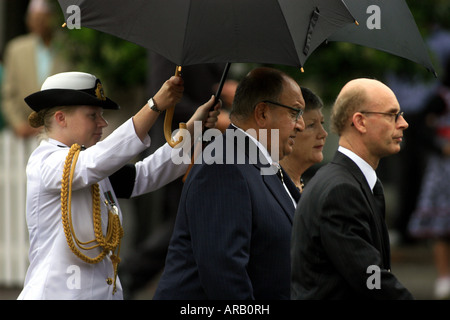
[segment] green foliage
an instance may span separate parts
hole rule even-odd
[[[83,71],[95,74],[111,87],[120,87],[125,88],[144,84],[146,80],[147,68],[147,60],[146,49],[137,45],[110,35],[87,28],[80,28],[82,29],[64,30],[67,34],[67,43],[64,47],[66,52],[78,71]]]

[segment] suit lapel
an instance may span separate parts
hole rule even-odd
[[[237,138],[234,142],[235,149],[237,154],[240,152],[245,152],[248,163],[256,167],[259,172],[262,173],[262,178],[266,186],[272,194],[281,207],[291,223],[292,223],[295,210],[293,203],[280,180],[277,176],[275,169],[272,174],[263,174],[269,171],[270,164],[268,164],[266,159],[254,142],[246,135],[239,130],[235,130],[236,128],[230,125],[229,129],[234,129]],[[242,145],[237,144],[236,140],[245,141],[244,150],[242,150]],[[236,161],[236,154],[235,159]]]
[[[293,204],[291,199],[287,193],[283,185],[277,176],[275,174],[271,175],[263,175],[263,180],[267,187],[274,196],[277,201],[283,209],[288,218],[291,223],[293,222],[293,215],[295,211],[295,208]]]
[[[337,151],[332,161],[337,164],[345,166],[355,178],[359,184],[363,193],[365,197],[369,203],[373,214],[377,214],[377,207],[372,192],[364,175],[360,169],[355,162],[342,153]]]
[[[390,269],[390,250],[389,239],[386,227],[384,217],[383,219],[384,212],[382,213],[380,212],[373,194],[364,175],[357,165],[349,158],[343,154],[341,152],[337,151],[332,161],[338,164],[343,165],[348,168],[360,185],[364,195],[371,207],[371,211],[376,229],[380,238],[380,249],[383,259],[385,269]]]

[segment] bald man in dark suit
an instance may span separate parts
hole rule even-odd
[[[308,184],[303,193],[295,214],[292,238],[292,299],[411,299],[412,295],[397,279],[391,271],[389,238],[385,221],[385,212],[383,190],[375,171],[381,158],[399,152],[404,130],[408,127],[394,93],[381,82],[370,79],[356,79],[345,85],[338,96],[332,110],[331,122],[332,130],[339,135],[339,147],[332,161],[320,169]]]

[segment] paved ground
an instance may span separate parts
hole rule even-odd
[[[431,247],[426,244],[420,244],[416,245],[405,246],[398,248],[392,248],[392,271],[397,277],[411,292],[416,299],[423,300],[434,300],[433,293],[436,276],[436,271],[433,262]]]
[[[432,261],[431,248],[425,243],[398,247],[392,247],[392,270],[398,278],[412,293],[416,299],[423,300],[433,300],[433,289],[436,273]],[[17,298],[20,288],[5,288],[0,287],[0,300],[13,300]],[[156,285],[156,280],[154,283],[150,283],[148,287],[136,295],[135,300],[142,300],[151,299]]]
[[[433,292],[436,273],[433,264],[431,252],[431,248],[425,243],[418,244],[391,248],[392,266],[392,271],[403,284],[409,289],[416,299],[421,300],[434,300]],[[153,295],[157,281],[149,284],[147,288],[136,295],[135,299],[140,300],[151,299]]]

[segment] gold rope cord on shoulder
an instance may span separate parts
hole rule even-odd
[[[103,260],[108,253],[112,252],[111,258],[114,270],[114,284],[113,295],[116,291],[116,286],[117,270],[120,260],[119,256],[120,250],[120,242],[123,235],[123,231],[118,214],[114,213],[108,209],[108,224],[106,237],[103,234],[101,224],[100,195],[98,183],[92,185],[93,221],[95,239],[85,242],[80,241],[76,236],[72,221],[71,205],[72,195],[72,184],[75,167],[81,148],[77,143],[71,146],[65,161],[62,180],[61,195],[61,206],[62,222],[67,242],[69,247],[74,254],[86,263],[95,264]],[[87,250],[91,250],[100,246],[103,249],[94,259],[81,252],[80,249]],[[117,248],[117,255],[114,253]]]

